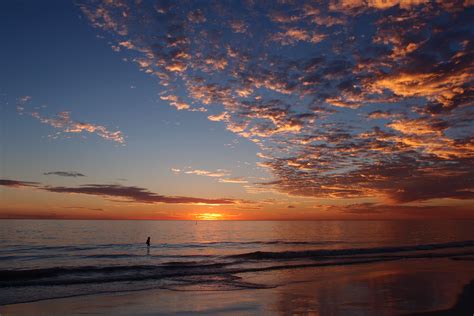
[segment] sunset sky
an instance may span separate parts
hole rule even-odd
[[[474,144],[473,75],[474,1],[397,1],[393,0],[293,1],[134,1],[116,0],[92,1],[0,1],[1,70],[0,75],[0,218],[133,219],[206,219],[239,220],[474,218]]]

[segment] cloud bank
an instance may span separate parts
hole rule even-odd
[[[167,196],[154,193],[144,188],[133,186],[126,186],[115,184],[87,184],[76,187],[56,186],[51,186],[43,185],[37,182],[32,182],[16,180],[0,179],[0,186],[4,186],[13,188],[30,187],[49,192],[60,193],[67,193],[91,195],[103,197],[110,199],[114,199],[114,201],[152,204],[156,203],[179,204],[207,204],[218,205],[237,204],[240,200],[226,198],[216,199],[199,198],[182,196]]]
[[[139,69],[157,78],[163,88],[161,100],[183,111],[207,110],[209,120],[223,124],[229,130],[256,143],[261,152],[261,165],[272,173],[276,180],[258,184],[262,188],[269,187],[292,195],[322,198],[378,198],[395,204],[439,198],[474,199],[473,52],[472,3],[463,1],[316,1],[177,2],[116,0],[112,1],[82,1],[79,6],[92,25],[109,36],[113,43],[113,48],[137,64]],[[85,188],[92,191],[99,188]]]

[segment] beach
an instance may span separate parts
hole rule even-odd
[[[397,315],[421,312],[443,311],[455,305],[464,287],[474,275],[474,267],[470,261],[443,259],[405,260],[401,262],[389,262],[359,265],[274,271],[262,273],[246,273],[237,275],[244,281],[261,284],[267,284],[269,288],[259,289],[231,290],[220,290],[211,283],[180,289],[157,289],[128,292],[99,294],[49,300],[28,303],[0,306],[0,314],[5,315],[167,315],[184,315],[195,313],[214,315],[298,314],[319,315]],[[418,315],[439,315],[436,313],[423,313]],[[470,315],[468,310],[465,315]]]
[[[0,314],[5,315],[76,315],[89,314],[122,315],[189,314],[195,312],[205,314],[301,314],[324,315],[405,315],[449,310],[456,305],[469,310],[465,297],[472,294],[472,287],[463,288],[474,278],[474,242],[470,223],[465,221],[441,222],[338,221],[304,222],[233,222],[213,221],[195,222],[93,221],[0,221],[3,245],[0,254]],[[146,236],[151,236],[151,247],[145,245]]]

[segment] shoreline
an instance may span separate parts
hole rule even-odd
[[[238,274],[244,282],[272,285],[272,288],[231,290],[213,283],[175,287],[146,289],[73,296],[0,306],[0,315],[77,315],[85,313],[135,315],[197,313],[212,315],[219,314],[286,314],[312,312],[324,314],[343,315],[351,311],[364,313],[364,315],[389,315],[398,314],[418,316],[433,316],[446,314],[459,315],[460,311],[471,308],[468,298],[474,294],[474,269],[469,261],[442,259],[421,259],[372,263],[374,264],[309,268],[284,271],[249,272]],[[457,271],[455,275],[450,276],[451,271]]]

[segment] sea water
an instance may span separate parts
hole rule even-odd
[[[418,258],[430,258],[447,257],[453,258],[472,257],[474,253],[474,221],[223,221],[112,221],[52,220],[2,220],[0,224],[0,305],[87,294],[140,290],[155,288],[177,289],[194,285],[211,284],[218,290],[230,290],[267,288],[272,285],[243,282],[237,275],[250,272],[255,273],[291,269],[315,268],[336,265],[370,264],[376,262]],[[144,244],[150,235],[151,247]]]

